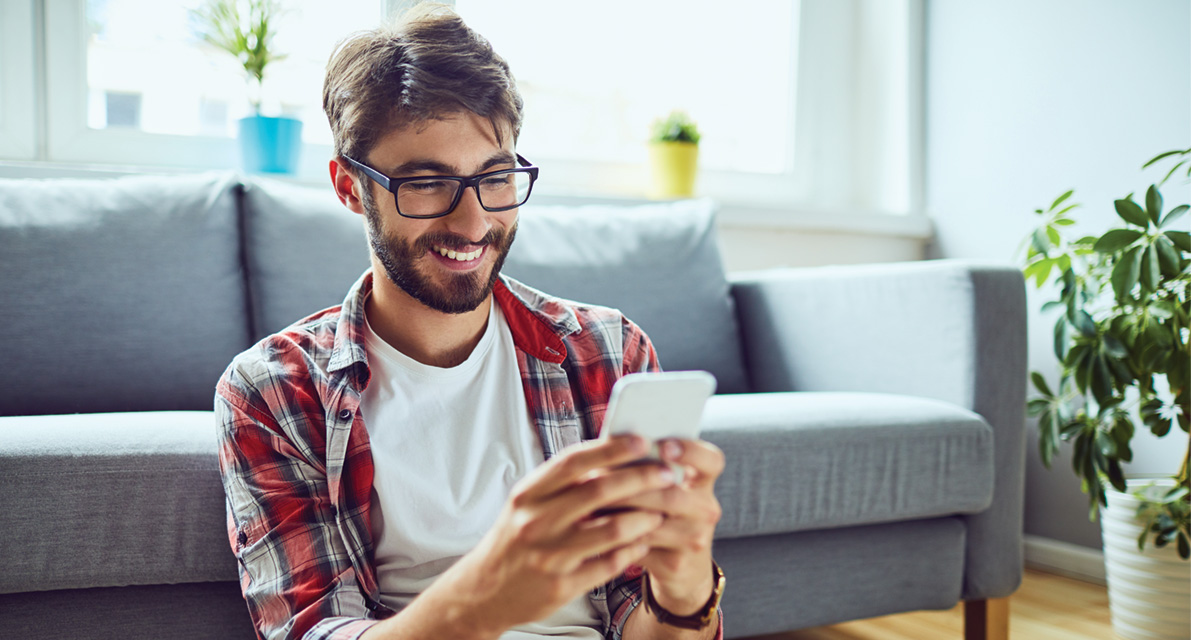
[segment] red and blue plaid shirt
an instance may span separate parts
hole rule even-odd
[[[370,271],[353,286],[342,306],[323,311],[265,339],[235,359],[219,381],[215,400],[221,469],[227,499],[229,540],[239,563],[242,590],[258,634],[264,638],[352,639],[393,612],[381,604],[374,566],[370,514],[373,467],[368,436],[358,408],[370,377],[364,344],[364,304],[373,284]],[[647,336],[620,313],[605,308],[581,305],[550,297],[502,276],[493,292],[511,328],[531,420],[537,425],[546,459],[568,446],[597,436],[613,382],[628,373],[659,369],[656,354]],[[605,623],[606,636],[618,640],[625,622],[640,600],[640,569],[635,567],[589,595]]]

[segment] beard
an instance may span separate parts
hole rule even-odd
[[[458,314],[469,312],[479,307],[491,294],[508,252],[515,238],[517,227],[516,223],[508,230],[493,228],[476,244],[458,234],[442,232],[429,233],[411,241],[384,233],[381,217],[372,197],[363,198],[370,247],[383,267],[389,280],[426,307],[443,313]],[[456,248],[475,244],[487,247],[486,252],[495,251],[495,260],[489,273],[485,276],[477,270],[464,273],[456,273],[444,270],[445,284],[437,285],[424,273],[418,270],[416,263],[435,247]]]

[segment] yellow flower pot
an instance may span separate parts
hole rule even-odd
[[[651,186],[649,196],[654,199],[665,199],[691,197],[694,193],[694,187],[697,170],[698,144],[688,142],[666,141],[666,142],[650,142]]]

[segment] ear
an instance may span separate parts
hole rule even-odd
[[[339,158],[334,158],[329,161],[329,171],[331,180],[337,196],[344,205],[351,211],[358,214],[363,214],[365,210],[358,190],[368,188],[368,185],[360,182],[344,161]]]

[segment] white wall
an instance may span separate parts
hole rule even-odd
[[[1075,201],[1084,203],[1079,230],[1097,234],[1117,222],[1111,201],[1132,192],[1142,193],[1150,183],[1161,178],[1155,171],[1139,172],[1141,164],[1161,151],[1191,146],[1191,3],[1187,0],[930,0],[927,11],[927,210],[935,220],[937,239],[929,251],[932,257],[971,258],[1016,262],[1018,242],[1037,224],[1033,209],[1046,206],[1068,188],[1076,189]],[[1088,522],[1085,503],[1067,457],[1056,461],[1051,472],[1041,467],[1032,420],[1028,441],[1025,532],[1099,549],[1099,527]],[[1030,312],[1030,366],[1054,381],[1058,375],[1049,341],[1054,318]],[[1144,444],[1133,471],[1173,471],[1187,440],[1174,435]],[[1191,187],[1169,184],[1163,190],[1167,203],[1191,201]],[[1036,310],[1044,299],[1030,285],[1030,307]]]

